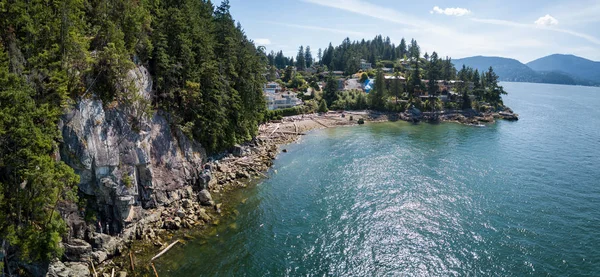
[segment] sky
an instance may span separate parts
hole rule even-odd
[[[318,49],[327,47],[330,42],[335,46],[340,44],[346,36],[353,40],[371,39],[379,34],[389,37],[397,46],[402,38],[417,40],[423,53],[436,51],[440,56],[449,56],[455,59],[478,55],[514,58],[524,63],[555,53],[572,54],[600,62],[600,0],[495,0],[417,1],[393,0],[230,0],[230,11],[236,21],[240,22],[249,38],[266,47],[268,52],[282,50],[286,56],[295,56],[299,47],[309,45],[315,58]],[[215,5],[220,4],[221,0],[215,0]]]

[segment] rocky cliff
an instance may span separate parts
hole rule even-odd
[[[166,115],[159,111],[150,116],[141,112],[143,103],[151,103],[152,81],[146,68],[140,66],[129,72],[129,77],[134,80],[137,88],[138,101],[131,103],[106,103],[92,98],[79,100],[63,117],[61,127],[64,141],[61,147],[61,159],[74,169],[81,178],[79,189],[83,197],[88,200],[88,208],[96,212],[96,228],[114,235],[120,232],[128,225],[142,218],[145,210],[170,203],[181,198],[181,193],[187,193],[186,187],[198,184],[202,162],[206,155],[201,145],[190,140],[178,130],[171,128]],[[71,227],[72,236],[79,237],[81,233]]]

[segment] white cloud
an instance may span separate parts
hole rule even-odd
[[[254,41],[257,45],[264,46],[270,45],[273,43],[269,40],[271,39],[263,38],[256,38],[258,39],[254,39]]]
[[[554,26],[558,25],[558,20],[548,14],[540,18],[534,22],[537,26]]]
[[[436,6],[429,12],[432,14],[436,13],[437,14],[444,14],[450,16],[463,16],[471,14],[471,11],[467,9],[463,8],[447,8],[443,9],[438,6]]]
[[[539,24],[538,23],[542,18],[549,17],[555,20],[555,19],[548,15],[541,18],[536,21],[535,25],[531,24],[527,24],[516,22],[504,20],[488,19],[472,18],[473,21],[478,22],[496,25],[511,27],[515,27],[533,29],[540,29],[552,31],[567,34],[584,39],[594,44],[600,45],[600,39],[590,35],[567,29],[556,28],[551,25]],[[556,24],[550,23],[555,25],[559,23],[556,20]]]

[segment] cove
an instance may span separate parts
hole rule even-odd
[[[252,188],[235,192],[229,200],[236,212],[225,218],[205,236],[172,250],[155,263],[160,276],[349,276],[420,275],[431,276],[498,275],[507,276],[540,275],[585,275],[600,271],[600,171],[596,168],[600,158],[600,88],[513,83],[503,83],[509,93],[504,102],[522,116],[518,122],[501,122],[481,128],[449,123],[415,125],[404,122],[391,122],[313,131],[295,144],[284,146],[289,152],[280,154],[268,174],[269,178]]]

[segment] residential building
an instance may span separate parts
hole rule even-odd
[[[290,91],[288,91],[281,93],[265,93],[265,101],[266,99],[268,109],[271,110],[290,108],[295,106],[302,105],[302,100],[298,99],[295,93]]]
[[[364,71],[372,69],[372,64],[367,62],[365,59],[361,59],[360,62],[360,69]]]
[[[278,83],[274,82],[269,82],[263,86],[263,93],[274,94],[282,91],[282,88]]]

